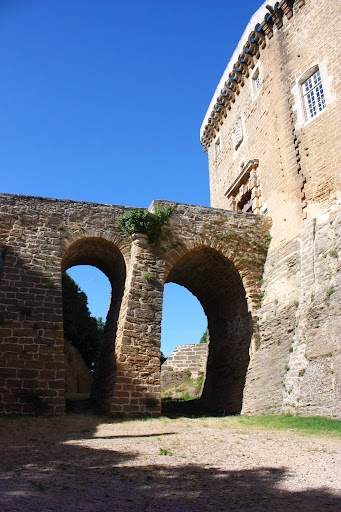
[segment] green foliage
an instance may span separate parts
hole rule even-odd
[[[160,359],[161,366],[167,359],[167,356],[166,358],[162,351],[161,350]]]
[[[157,208],[155,214],[150,213],[148,210],[142,209],[134,209],[127,212],[118,217],[118,223],[123,232],[128,234],[139,233],[147,235],[149,244],[157,244],[162,234],[162,226],[166,224],[169,218],[174,211],[174,207],[170,206],[166,206],[165,208]]]
[[[119,225],[123,232],[129,234],[138,233],[142,233],[147,235],[150,228],[150,215],[148,211],[143,209],[135,209],[127,212],[118,217],[118,221]]]
[[[167,223],[175,208],[172,206],[168,205],[164,208],[157,208],[155,213],[158,219],[161,226],[161,227]]]
[[[103,336],[104,324],[102,318],[97,319],[91,316],[87,304],[87,295],[79,288],[77,284],[67,273],[63,273],[62,277],[63,293],[63,311],[64,333],[65,339],[74,345],[78,349],[89,369],[93,371],[96,360],[96,356]]]
[[[207,341],[208,330],[207,328],[200,339],[200,344],[204,344],[208,342]]]
[[[264,292],[260,292],[258,295],[258,299],[256,305],[257,308],[260,308],[262,304],[262,301],[264,297]]]
[[[320,417],[305,417],[285,415],[281,415],[277,416],[273,415],[262,415],[260,416],[239,416],[237,419],[238,423],[242,424],[248,427],[261,427],[269,429],[290,429],[302,432],[307,434],[322,435],[330,434],[340,436],[341,438],[341,421],[337,420]]]
[[[331,287],[327,289],[326,292],[327,297],[331,296],[335,291],[336,290],[332,287]]]
[[[237,259],[238,262],[243,263],[244,263],[249,261],[247,257],[243,256],[239,257]]]
[[[231,232],[226,232],[219,235],[216,235],[214,238],[214,239],[216,242],[221,241],[228,240],[231,236]]]
[[[151,282],[156,280],[154,275],[151,273],[144,273],[143,276],[143,280],[144,278],[147,282]]]
[[[202,390],[204,378],[205,376],[204,372],[199,372],[198,377],[196,378],[190,378],[184,382],[167,387],[161,389],[162,400],[166,402],[170,400],[180,402],[184,402],[194,400],[200,398]]]
[[[170,456],[172,456],[173,455],[171,451],[172,450],[160,448],[159,453],[159,455]]]
[[[266,249],[268,249],[270,245],[272,238],[273,237],[269,234],[264,234],[264,238]]]

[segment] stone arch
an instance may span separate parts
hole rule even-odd
[[[243,393],[246,375],[250,359],[249,351],[253,333],[253,320],[248,308],[248,303],[242,279],[234,263],[218,250],[206,246],[202,246],[191,249],[177,259],[168,273],[165,282],[173,282],[185,287],[198,298],[207,316],[210,340],[206,379],[201,400],[210,409],[229,414],[235,414],[240,412],[242,408]]]
[[[124,289],[126,277],[126,264],[123,256],[116,244],[111,241],[98,237],[84,237],[73,242],[69,245],[63,255],[61,263],[61,271],[64,272],[72,266],[81,265],[88,265],[95,266],[105,274],[109,280],[111,285],[111,300],[106,319],[103,344],[97,359],[93,396],[104,410],[109,410],[115,376],[115,344],[117,325]]]

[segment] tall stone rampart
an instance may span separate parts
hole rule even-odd
[[[201,139],[209,158],[211,201],[213,206],[271,216],[273,222],[271,230],[272,239],[262,279],[262,292],[259,313],[260,345],[250,364],[244,392],[243,411],[250,414],[290,412],[306,415],[327,415],[340,418],[341,374],[341,285],[340,278],[341,262],[340,231],[341,199],[341,174],[339,169],[341,116],[339,105],[341,86],[339,70],[341,58],[336,52],[341,16],[338,4],[331,0],[316,2],[312,0],[282,1],[272,6],[265,2],[251,19],[221,79],[202,126]]]

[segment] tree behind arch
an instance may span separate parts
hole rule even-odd
[[[64,335],[65,339],[77,348],[82,356],[90,371],[94,370],[98,349],[101,341],[103,330],[103,323],[102,319],[97,320],[91,316],[87,304],[88,300],[86,294],[82,291],[74,280],[65,272],[62,275],[63,305],[63,313]]]

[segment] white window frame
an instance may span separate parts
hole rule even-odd
[[[305,117],[306,121],[311,121],[319,115],[325,110],[327,105],[326,102],[325,93],[320,70],[318,65],[315,65],[304,73],[304,75],[300,78],[299,83],[301,87],[301,93]]]

